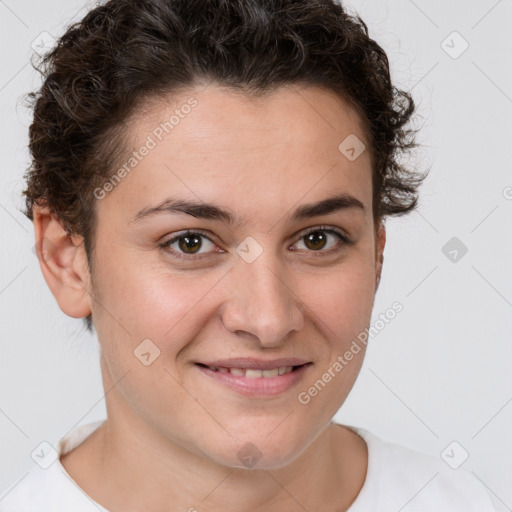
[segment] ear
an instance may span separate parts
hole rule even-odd
[[[376,258],[376,286],[375,290],[376,292],[380,283],[383,265],[384,255],[384,251],[386,240],[386,232],[385,228],[384,221],[380,221],[375,234],[376,244],[376,250],[375,254]]]
[[[46,281],[60,308],[66,315],[76,318],[82,318],[88,316],[91,312],[90,275],[82,237],[73,237],[68,234],[55,214],[45,207],[35,205],[33,209],[33,219],[36,243],[35,247],[41,270]]]

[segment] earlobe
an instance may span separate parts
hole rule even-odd
[[[36,245],[36,251],[42,273],[61,310],[70,317],[81,318],[88,316],[91,312],[90,275],[82,237],[73,237],[68,234],[55,214],[46,207],[34,206],[33,215]]]

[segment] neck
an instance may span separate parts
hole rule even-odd
[[[346,510],[354,500],[362,487],[366,473],[366,443],[350,430],[335,424],[329,424],[306,450],[290,464],[282,468],[273,470],[243,469],[225,467],[164,438],[139,417],[134,416],[120,425],[109,414],[109,419],[90,437],[95,446],[90,446],[87,464],[89,475],[95,475],[94,481],[78,482],[93,499],[112,512],[144,509],[159,512],[183,511],[198,512],[222,510],[227,512],[236,511],[272,512],[286,510]]]

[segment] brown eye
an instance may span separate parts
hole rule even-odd
[[[327,238],[324,232],[320,231],[316,231],[310,233],[304,237],[305,244],[309,249],[314,250],[318,250],[323,248],[326,244]]]
[[[180,249],[184,252],[188,254],[194,254],[200,249],[202,244],[201,240],[201,236],[194,235],[190,236],[180,236],[178,239],[178,245]]]
[[[207,256],[207,253],[214,252],[213,250],[216,246],[204,233],[189,231],[187,232],[183,232],[159,245],[168,252],[179,258],[187,258],[187,254],[192,257],[196,256]]]
[[[309,252],[330,253],[334,251],[343,249],[347,245],[352,245],[351,240],[343,233],[334,229],[321,226],[310,230],[301,236],[297,244],[303,243],[304,247],[299,247],[299,249],[303,249]]]

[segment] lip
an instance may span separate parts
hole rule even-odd
[[[228,361],[214,361],[208,366],[223,366],[227,368],[271,369],[277,366],[300,366],[289,373],[269,378],[248,378],[244,376],[239,376],[229,373],[224,373],[212,370],[202,364],[195,364],[196,368],[212,380],[247,397],[259,398],[274,397],[288,391],[298,384],[303,378],[308,369],[313,364],[312,362],[296,363],[301,360],[287,358],[270,361],[263,361],[243,359],[231,359]],[[229,362],[231,366],[225,366]]]
[[[252,369],[269,370],[277,367],[292,366],[300,366],[309,363],[310,361],[298,358],[282,358],[270,360],[264,360],[253,358],[229,358],[231,359],[226,359],[210,361],[199,361],[198,363],[206,366],[232,368]]]

